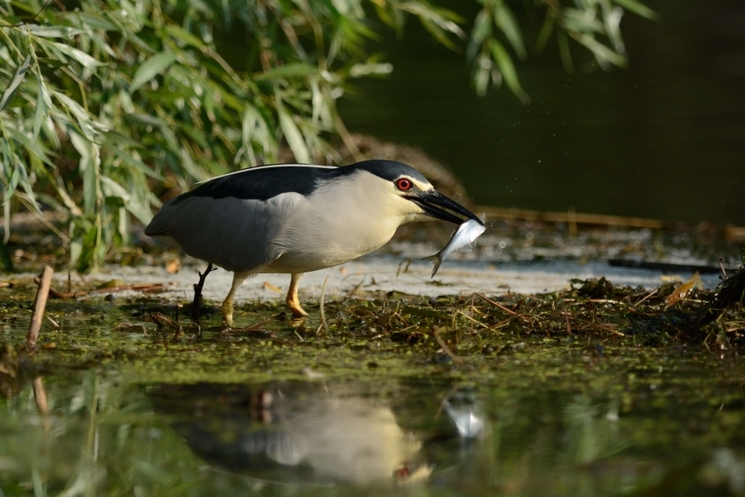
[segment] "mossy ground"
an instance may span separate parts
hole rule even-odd
[[[744,271],[738,271],[714,292],[668,284],[656,289],[618,287],[605,280],[573,281],[570,290],[540,295],[511,295],[496,297],[474,294],[469,297],[445,296],[429,299],[393,293],[377,300],[348,299],[324,304],[323,319],[318,305],[308,307],[312,315],[304,321],[291,321],[277,302],[242,302],[235,313],[239,328],[224,330],[216,302],[201,308],[202,318],[193,322],[189,305],[149,298],[114,299],[104,296],[78,302],[73,299],[49,301],[39,345],[33,352],[23,348],[34,288],[32,281],[17,281],[0,291],[0,316],[5,334],[4,376],[23,376],[23,371],[44,374],[102,366],[131,374],[140,381],[213,382],[324,377],[353,379],[392,376],[400,377],[442,375],[466,379],[481,378],[498,370],[503,357],[524,356],[525,360],[577,349],[600,363],[611,349],[697,346],[718,351],[733,351],[742,345],[745,321],[742,302]]]

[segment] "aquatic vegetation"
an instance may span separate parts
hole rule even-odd
[[[115,303],[103,297],[82,302],[51,300],[47,312],[48,319],[36,350],[26,355],[18,331],[12,332],[1,364],[6,377],[12,379],[20,368],[19,357],[26,357],[41,371],[59,371],[96,366],[129,372],[144,381],[235,381],[239,379],[306,378],[316,373],[327,378],[371,378],[377,376],[419,376],[437,374],[475,379],[498,367],[501,358],[522,349],[544,354],[544,343],[585,347],[592,358],[601,359],[608,347],[659,347],[699,345],[718,350],[733,350],[742,345],[743,332],[742,269],[722,283],[716,292],[691,288],[683,296],[680,285],[667,284],[653,290],[616,286],[603,279],[572,282],[570,290],[540,295],[506,295],[489,297],[476,293],[467,297],[447,295],[430,299],[393,293],[374,300],[348,299],[324,302],[323,320],[318,307],[307,320],[292,321],[276,303],[244,302],[236,310],[247,327],[224,330],[213,307],[203,307],[202,319],[192,320],[190,310],[151,297],[131,298],[125,303]],[[0,310],[6,328],[20,330],[29,322],[20,284]]]

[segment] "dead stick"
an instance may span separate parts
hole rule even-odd
[[[725,280],[728,278],[727,275],[726,271],[724,267],[724,259],[720,258],[718,262],[720,268],[723,274],[723,279]]]
[[[40,279],[39,286],[36,297],[26,344],[27,349],[31,350],[35,348],[40,330],[52,280],[53,272],[52,268],[48,266],[44,266]]]
[[[235,331],[242,331],[240,332],[250,331],[254,331],[259,329],[263,326],[273,320],[270,318],[247,326]]]
[[[505,312],[514,316],[519,316],[517,312],[513,311],[490,299],[479,293],[475,293],[475,295],[490,304],[500,309]]]
[[[325,335],[328,335],[328,325],[326,320],[325,311],[325,296],[327,284],[330,278],[327,276],[322,287],[320,299],[320,311],[322,326]]]
[[[463,361],[449,348],[445,342],[440,336],[436,327],[432,328],[433,335],[436,340],[444,352],[459,366],[463,366]]]
[[[659,289],[654,289],[650,292],[646,295],[646,296],[636,303],[630,306],[632,309],[636,309],[636,307],[657,293]]]
[[[487,329],[490,327],[489,326],[475,319],[461,311],[456,311],[455,315],[456,314],[459,314],[464,317],[470,321],[473,326],[473,322],[474,323],[482,327],[483,328]],[[473,332],[473,327],[472,330]]]

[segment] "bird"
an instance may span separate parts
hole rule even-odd
[[[442,220],[456,224],[472,219],[484,224],[474,213],[436,190],[423,174],[407,164],[386,160],[368,160],[341,167],[301,164],[263,165],[240,170],[210,179],[166,202],[144,230],[147,236],[173,240],[187,254],[234,273],[231,287],[221,307],[224,326],[233,326],[234,294],[248,277],[261,273],[287,273],[291,275],[286,303],[295,318],[308,316],[298,300],[298,286],[302,274],[342,264],[378,249],[390,240],[400,225],[415,221]]]

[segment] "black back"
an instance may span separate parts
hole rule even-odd
[[[225,198],[252,199],[265,201],[283,193],[294,192],[307,196],[317,189],[319,185],[334,179],[363,170],[387,180],[392,181],[405,174],[420,181],[427,181],[423,175],[407,165],[393,161],[379,160],[370,160],[343,167],[332,167],[289,165],[256,167],[212,179],[200,185],[192,191],[180,195],[174,202],[190,197],[208,197],[216,199]]]

